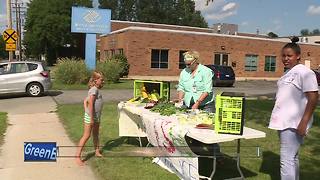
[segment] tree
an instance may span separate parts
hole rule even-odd
[[[273,38],[277,38],[278,36],[278,35],[272,32],[270,32],[266,35],[268,35],[268,37]]]
[[[72,47],[76,47],[79,43],[78,34],[73,34],[70,32],[71,26],[71,7],[74,5],[82,6],[91,7],[92,3],[91,0],[45,0],[47,1],[39,0],[32,0],[28,5],[28,9],[26,19],[26,23],[25,27],[26,31],[24,42],[26,46],[27,50],[27,55],[32,56],[38,56],[45,53],[49,64],[53,64],[58,56],[62,48],[68,44]]]
[[[320,30],[319,29],[315,29],[312,31],[312,35],[320,35]]]
[[[108,8],[112,10],[112,19],[117,20],[134,21],[165,24],[182,25],[192,26],[199,27],[208,27],[207,23],[203,17],[200,12],[195,10],[195,2],[192,0],[99,0],[101,8]]]
[[[308,36],[310,33],[308,29],[302,29],[300,32],[301,36]]]
[[[0,34],[0,59],[7,59],[8,57],[8,53],[5,49],[5,42]]]

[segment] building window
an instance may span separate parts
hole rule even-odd
[[[116,52],[113,48],[111,51],[111,57],[113,57],[116,53]]]
[[[179,69],[183,69],[187,66],[185,66],[184,58],[183,54],[188,51],[183,50],[181,51],[179,51]]]
[[[257,55],[246,55],[245,64],[245,71],[257,71],[257,67],[258,57]]]
[[[264,71],[273,72],[275,72],[276,68],[276,57],[274,56],[265,56],[265,66]]]
[[[121,48],[122,49],[118,49],[118,54],[119,54],[123,55],[124,53],[123,49]]]
[[[157,68],[161,69],[163,68],[167,69],[168,67],[168,50],[162,50],[152,49],[151,56],[151,68]]]
[[[229,55],[224,53],[215,53],[214,56],[214,64],[217,65],[225,65],[225,66],[229,65],[228,61],[229,59]]]

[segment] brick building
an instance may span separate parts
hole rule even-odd
[[[116,21],[112,21],[112,32],[107,35],[102,35],[100,41],[100,56],[101,60],[111,56],[117,53],[124,53],[126,56],[130,65],[130,69],[129,76],[178,76],[184,65],[182,54],[188,50],[195,50],[199,52],[202,64],[222,64],[232,66],[238,78],[275,78],[280,77],[283,73],[284,68],[281,61],[280,52],[281,49],[289,40],[281,40],[258,37],[250,37],[239,33],[235,35],[216,34],[209,28],[200,28],[157,24]],[[313,69],[318,68],[320,61],[320,44],[301,43],[302,53],[301,63],[305,64]]]

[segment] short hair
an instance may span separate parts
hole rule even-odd
[[[199,52],[195,51],[188,51],[184,53],[183,52],[184,57],[184,61],[194,61],[195,59],[195,62],[199,63],[200,59],[198,58],[200,57]]]

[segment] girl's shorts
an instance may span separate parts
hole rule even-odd
[[[84,116],[84,122],[88,124],[90,124],[90,117],[88,113],[85,113]],[[94,117],[94,123],[99,123],[100,121],[100,119],[95,116]]]

